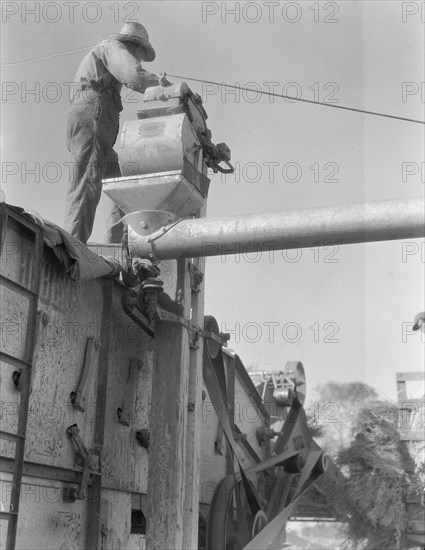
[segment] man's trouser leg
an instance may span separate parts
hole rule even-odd
[[[119,122],[119,115],[112,102],[106,98],[102,99],[100,94],[91,90],[84,90],[74,101],[72,109],[68,119],[68,146],[73,159],[72,178],[68,190],[66,210],[66,230],[85,244],[92,232],[96,208],[101,197],[102,180],[105,176],[109,156],[116,138]]]
[[[126,215],[112,200],[106,197],[108,204],[108,213],[106,223],[107,228],[104,239],[106,243],[121,243],[123,232],[123,224],[120,220]],[[122,176],[118,161],[118,154],[112,149],[108,158],[107,167],[105,175],[105,179],[110,178],[117,178]]]

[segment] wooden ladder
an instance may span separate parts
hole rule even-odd
[[[0,514],[0,520],[7,520],[7,528],[6,549],[14,550],[16,545],[17,527],[24,460],[24,456],[32,373],[34,365],[37,337],[42,320],[42,314],[38,310],[40,285],[43,262],[43,229],[29,218],[21,215],[2,202],[0,206],[1,221],[0,226],[0,287],[28,299],[26,334],[23,354],[21,358],[7,353],[0,347],[0,361],[16,368],[13,374],[13,381],[20,393],[16,431],[0,431],[0,440],[6,440],[14,443],[12,481],[9,510],[1,509]],[[25,236],[27,250],[23,245],[24,239],[18,241],[18,245],[14,253],[20,256],[20,268],[16,270],[16,279],[4,275],[4,266],[7,262],[10,252],[8,239],[13,231]],[[10,472],[5,463],[0,456],[0,472]],[[26,258],[28,262],[24,263],[22,253],[34,254],[34,259],[30,261],[30,255]]]

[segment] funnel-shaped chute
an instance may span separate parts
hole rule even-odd
[[[104,180],[103,191],[127,214],[142,210],[152,210],[169,211],[181,217],[185,217],[200,209],[204,203],[208,182],[200,181],[197,187],[185,173],[185,169],[155,174],[149,174]]]

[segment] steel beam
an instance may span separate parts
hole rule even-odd
[[[137,235],[129,244],[133,256],[144,258],[168,259],[189,258],[205,256],[214,256],[317,246],[323,246],[403,239],[421,238],[425,236],[425,225],[424,202],[423,198],[415,198],[359,203],[343,206],[323,207],[220,218],[208,218],[184,219],[161,229],[147,236]]]

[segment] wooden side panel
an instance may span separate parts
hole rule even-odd
[[[1,329],[0,340],[0,352],[27,361],[26,350],[29,311],[31,306],[29,295],[24,295],[20,289],[16,288],[5,280],[0,280],[0,325]],[[0,262],[0,274],[16,283],[22,285],[26,288],[30,288],[32,274],[34,270],[35,253],[33,233],[13,220],[9,220],[5,230]],[[1,429],[13,433],[17,433],[20,396],[20,391],[14,383],[12,377],[14,372],[20,370],[19,365],[14,365],[6,361],[0,361],[0,397]],[[14,443],[1,439],[0,444],[0,455],[10,457],[14,456]]]
[[[102,550],[145,550],[145,535],[138,533],[132,533],[132,522],[131,518],[132,506],[132,494],[128,492],[107,489],[103,489],[101,503],[101,546]]]
[[[117,282],[97,280],[78,282],[71,281],[50,250],[45,247],[40,291],[39,310],[43,311],[44,322],[39,333],[32,379],[25,452],[26,472],[22,489],[16,548],[79,549],[87,547],[88,521],[93,525],[104,521],[101,542],[103,549],[144,548],[144,534],[131,532],[132,495],[146,493],[147,487],[149,453],[136,440],[136,430],[149,429],[153,355],[152,339],[124,313],[121,304],[122,294],[128,291]],[[106,411],[103,448],[101,455],[101,476],[94,476],[99,492],[100,506],[94,510],[91,490],[86,500],[69,503],[63,502],[64,488],[70,489],[80,478],[82,464],[76,461],[75,450],[66,433],[67,428],[76,423],[83,443],[89,451],[94,451],[94,444],[103,440],[95,437],[96,410],[101,413],[104,404],[99,376],[100,360],[108,374],[100,380],[106,381]],[[1,352],[26,360],[27,324],[29,299],[22,290],[3,280],[0,288],[2,296]],[[0,270],[2,274],[27,287],[31,280],[35,257],[27,230],[13,219],[7,230]],[[16,432],[20,391],[13,382],[12,375],[18,366],[2,361],[0,397],[3,430]],[[71,393],[76,391],[81,378],[88,338],[104,346],[93,355],[85,391],[84,410],[77,410],[71,402]],[[0,510],[9,510],[11,478],[7,472],[0,472]],[[136,358],[141,365],[134,380],[134,391],[129,393],[128,382],[130,362]],[[125,426],[118,421],[117,408],[122,408],[124,396],[131,394],[126,403],[129,425]],[[2,440],[0,454],[5,457],[12,457],[14,443]],[[6,521],[0,521],[0,549],[4,548]],[[105,285],[113,288],[111,312],[105,291]]]
[[[24,476],[21,492],[17,537],[17,549],[69,550],[77,550],[85,547],[84,542],[87,513],[87,501],[78,501],[72,504],[64,503],[62,498],[63,490],[66,484],[60,482]],[[5,508],[8,504],[7,498],[10,494],[10,483],[3,474],[0,483],[0,493],[2,497],[2,504]],[[5,531],[0,532],[0,549],[5,549]]]
[[[25,360],[25,351],[26,337],[28,330],[28,313],[30,305],[30,301],[28,297],[24,296],[2,284],[0,288],[1,312],[1,351],[10,355]]]
[[[71,283],[62,270],[54,268],[54,263],[46,262],[43,277],[42,293],[39,306],[47,316],[48,322],[40,334],[39,351],[33,374],[33,387],[30,399],[25,460],[69,468],[74,468],[74,450],[66,434],[66,429],[75,422],[80,429],[81,438],[88,449],[92,447],[96,401],[96,385],[98,365],[95,360],[90,368],[91,374],[88,384],[88,397],[85,412],[76,410],[71,402],[70,395],[77,388],[83,366],[88,337],[99,339],[102,307],[102,287],[96,280],[83,283]]]
[[[130,535],[131,525],[131,495],[130,493],[113,490],[102,489],[101,512],[101,548],[104,550],[116,550],[127,549]]]
[[[0,472],[0,511],[9,511],[12,487],[12,473]],[[4,550],[6,547],[6,543],[8,524],[8,520],[5,518],[0,518],[0,550]]]
[[[0,263],[0,273],[6,277],[22,284],[29,288],[31,281],[35,266],[35,248],[33,232],[28,229],[13,219],[9,218],[5,232]]]
[[[1,430],[13,433],[17,433],[18,425],[18,420],[20,397],[20,392],[14,384],[12,379],[13,373],[17,368],[4,362],[0,362],[0,392]],[[0,439],[0,456],[10,457],[14,457],[14,442],[8,440]]]
[[[122,311],[121,302],[122,295],[126,290],[116,285],[114,289],[110,334],[107,406],[102,468],[103,476],[103,484],[106,488],[144,493],[147,493],[148,462],[149,452],[137,442],[136,431],[143,429],[149,429],[153,355],[152,339]],[[136,387],[130,402],[125,406],[131,410],[129,426],[121,425],[116,411],[123,408],[132,359],[138,359],[140,367],[136,381]]]

